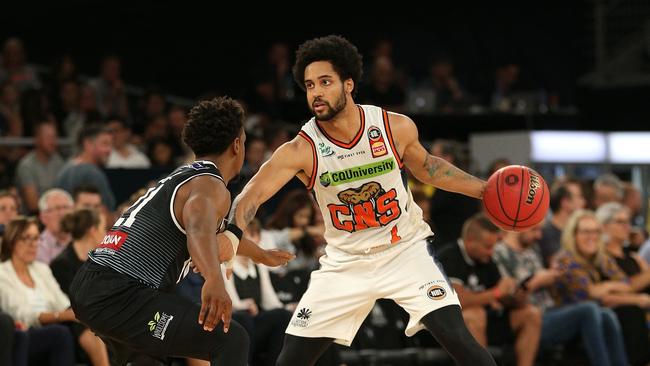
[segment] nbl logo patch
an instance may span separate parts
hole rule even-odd
[[[446,290],[442,287],[438,285],[435,285],[430,287],[427,291],[427,295],[430,299],[435,300],[440,300],[445,298],[446,296]]]
[[[369,127],[368,133],[369,143],[373,158],[376,158],[387,154],[387,148],[380,129],[375,126]]]

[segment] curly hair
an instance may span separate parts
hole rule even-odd
[[[243,126],[244,116],[244,111],[241,105],[230,97],[224,96],[202,101],[192,108],[182,134],[184,142],[190,147],[197,157],[205,156],[211,154],[222,154],[227,148],[239,135]]]
[[[301,89],[305,92],[304,77],[305,69],[309,64],[319,61],[329,61],[338,75],[342,80],[352,79],[355,86],[352,94],[355,95],[358,89],[357,85],[362,76],[363,70],[362,56],[354,45],[344,38],[336,35],[329,35],[329,36],[312,39],[301,44],[296,52],[296,62],[293,68],[293,73],[294,79]]]

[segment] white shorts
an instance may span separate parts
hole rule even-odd
[[[331,247],[326,248],[326,255],[320,258],[321,268],[312,273],[309,286],[296,309],[286,332],[292,335],[311,338],[318,337],[334,338],[336,343],[349,346],[362,323],[371,310],[377,299],[383,298],[392,299],[409,313],[410,319],[405,332],[407,336],[412,336],[425,326],[419,321],[428,313],[449,305],[460,305],[458,298],[450,283],[432,256],[428,253],[426,239],[411,243],[402,243],[376,254],[364,255],[351,255]]]

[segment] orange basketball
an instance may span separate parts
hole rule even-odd
[[[541,222],[546,215],[549,205],[550,195],[547,185],[542,176],[532,169],[525,166],[513,165],[501,168],[489,177],[483,199],[485,212],[492,222],[504,230],[513,231],[523,231]]]

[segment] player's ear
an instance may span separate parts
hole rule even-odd
[[[345,80],[344,84],[345,90],[347,93],[351,94],[354,89],[354,82],[350,77],[349,79]]]

